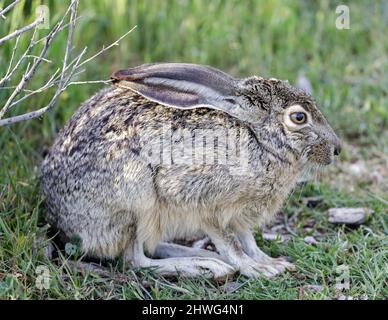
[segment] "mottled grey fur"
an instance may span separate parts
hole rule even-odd
[[[330,164],[334,154],[339,152],[340,142],[309,95],[284,81],[254,77],[238,80],[209,67],[183,64],[153,64],[118,72],[113,75],[116,86],[104,89],[84,103],[61,131],[43,163],[41,170],[41,184],[46,203],[47,221],[68,238],[79,236],[82,241],[82,250],[89,255],[100,257],[115,257],[124,252],[126,259],[135,266],[156,266],[161,274],[178,274],[191,277],[207,271],[212,277],[223,278],[237,270],[248,276],[256,277],[261,274],[271,276],[293,266],[284,260],[270,258],[258,249],[252,235],[254,227],[270,220],[278,210],[294,186],[297,179],[307,167],[316,164]],[[195,164],[149,163],[144,149],[162,136],[162,125],[170,125],[173,131],[206,129],[218,131],[235,129],[243,146],[248,148],[249,171],[242,174],[234,174],[226,164]],[[205,234],[211,238],[217,249],[217,253],[163,243],[173,239]],[[287,114],[293,108],[305,110],[309,117],[309,125],[295,126],[289,122]],[[228,153],[232,147],[219,140],[217,147]]]

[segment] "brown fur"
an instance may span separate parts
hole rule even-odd
[[[41,173],[41,183],[47,206],[47,220],[69,237],[78,236],[82,239],[83,252],[99,257],[115,257],[125,251],[128,260],[135,260],[136,242],[144,244],[146,251],[152,254],[159,242],[201,234],[213,234],[215,230],[231,230],[229,235],[238,230],[248,230],[270,220],[280,207],[308,163],[328,164],[331,160],[334,146],[339,144],[338,139],[308,95],[285,82],[254,77],[246,80],[244,87],[240,87],[238,94],[261,114],[259,122],[248,124],[221,111],[202,108],[184,110],[163,106],[125,88],[106,88],[84,103],[62,130],[43,163]],[[180,143],[189,148],[195,139],[195,130],[208,130],[212,132],[237,132],[239,145],[247,150],[248,168],[241,173],[235,174],[227,165],[217,162],[205,163],[201,157],[213,157],[212,148],[201,154],[198,163],[192,163],[189,155],[184,155],[175,145]],[[297,103],[313,116],[314,126],[295,131],[289,129],[282,120],[283,114],[288,107]],[[165,139],[163,148],[175,160],[183,157],[186,162],[178,164],[171,160],[152,163],[148,159],[150,147],[163,136],[163,125],[170,127],[173,139]],[[218,158],[225,157],[232,161],[232,154],[238,154],[235,143],[227,144],[219,136],[209,142],[217,146]],[[230,241],[232,250],[242,252],[234,235]],[[183,140],[182,131],[190,132],[190,139]]]

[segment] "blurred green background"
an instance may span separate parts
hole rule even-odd
[[[168,61],[208,64],[227,71],[236,76],[260,75],[266,77],[275,77],[294,81],[302,71],[312,83],[316,100],[341,136],[360,139],[369,142],[380,135],[381,131],[388,126],[388,108],[386,103],[388,83],[387,69],[388,59],[388,1],[352,1],[348,3],[350,11],[350,29],[337,30],[335,23],[337,16],[334,9],[343,2],[322,0],[318,1],[302,1],[282,0],[266,1],[256,0],[252,1],[220,0],[205,1],[174,0],[168,1],[146,0],[83,0],[80,4],[79,13],[81,17],[76,30],[74,52],[79,53],[86,45],[90,55],[111,42],[137,24],[137,29],[121,42],[120,46],[112,49],[89,65],[80,80],[107,79],[112,71],[147,62]],[[42,3],[49,6],[52,26],[64,12],[69,1],[37,1],[25,1],[24,6],[18,6],[0,26],[0,35],[12,31],[35,18],[35,7]],[[71,89],[63,96],[57,110],[43,123],[52,122],[54,113],[59,121],[67,119],[82,101],[98,89],[95,84]],[[44,82],[52,71],[60,65],[64,50],[66,33],[64,32],[55,42],[48,56],[55,61],[51,64],[45,64],[45,70],[38,73],[33,82],[37,85]],[[1,48],[0,74],[4,73],[14,40]],[[44,95],[28,102],[25,109],[42,106],[50,96]],[[42,124],[36,120],[25,125],[31,128]],[[0,95],[1,100],[9,93],[2,91]],[[3,1],[3,8],[9,1]],[[48,32],[40,29],[42,35]],[[8,85],[14,85],[16,80]]]
[[[80,53],[84,47],[88,47],[87,56],[91,56],[103,47],[110,44],[135,25],[136,29],[116,46],[86,66],[86,71],[75,80],[105,80],[116,70],[149,62],[187,62],[211,65],[239,77],[254,75],[287,79],[293,84],[301,73],[311,82],[317,103],[347,147],[341,158],[342,163],[379,158],[387,168],[388,140],[388,1],[359,1],[227,0],[204,1],[200,0],[81,0],[73,50],[74,54]],[[56,108],[39,119],[0,128],[0,297],[28,297],[35,296],[68,297],[59,280],[58,287],[49,293],[35,292],[33,288],[34,271],[31,266],[46,261],[42,256],[34,256],[31,250],[37,234],[38,211],[41,203],[36,178],[40,162],[59,130],[83,101],[100,89],[103,84],[73,85],[62,95]],[[356,270],[356,281],[361,281],[356,292],[367,292],[370,297],[383,297],[386,293],[383,288],[387,281],[380,271],[386,260],[387,253],[381,243],[383,238],[386,243],[387,223],[378,217],[371,226],[377,238],[364,238],[361,233],[348,241],[365,244],[373,240],[372,249],[365,249],[352,263],[356,266],[370,261],[371,265]],[[54,25],[66,10],[69,1],[35,1],[24,1],[8,14],[6,20],[0,19],[0,37],[34,20],[36,7],[41,4],[49,5],[50,13],[50,26]],[[332,187],[312,192],[322,194],[330,205],[370,205],[386,217],[387,200],[373,200],[365,195],[365,181],[355,187],[365,198],[339,193]],[[66,42],[66,31],[54,41],[47,57],[52,63],[43,63],[28,89],[39,88],[61,64]],[[334,255],[323,247],[318,254],[325,258],[308,260],[305,264],[312,270],[306,281],[313,284],[320,279],[312,275],[318,269],[320,274],[333,272],[333,268],[324,269],[332,260]],[[34,97],[11,110],[6,116],[19,114],[43,107],[51,98],[52,90]],[[343,4],[348,5],[350,12],[350,29],[336,29],[336,7]],[[15,41],[0,46],[0,77],[5,74]],[[83,278],[74,278],[69,290],[89,296],[81,290]],[[269,288],[265,298],[279,298],[278,289],[283,286],[280,282]],[[0,99],[2,105],[13,89],[0,88]],[[379,181],[375,186],[376,193],[385,198],[384,182]],[[21,38],[19,55],[28,44],[31,32]],[[328,240],[331,248],[341,248],[336,237]],[[128,297],[143,297],[135,290],[126,288]],[[198,297],[209,297],[210,293],[191,288]],[[285,290],[283,297],[295,298],[299,293]],[[307,212],[323,223],[322,212]],[[6,86],[16,86],[20,77],[15,76]],[[260,284],[255,287],[240,297],[251,297]],[[16,270],[27,278],[8,276]],[[304,281],[291,278],[290,283],[295,286]],[[11,0],[0,0],[0,8],[8,5]],[[331,297],[329,289],[318,297]],[[299,252],[290,246],[286,254]],[[47,35],[48,30],[39,30],[39,36]],[[304,253],[303,239],[297,244]],[[376,265],[380,267],[369,275],[365,270],[373,270]],[[267,247],[278,253],[282,249]],[[169,297],[175,297],[175,293],[165,294]],[[154,291],[153,298],[161,294]],[[371,257],[379,259],[377,264]],[[372,289],[367,283],[375,285]],[[33,53],[38,54],[40,47]]]

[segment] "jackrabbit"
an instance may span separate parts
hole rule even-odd
[[[175,63],[158,63],[144,65],[112,73],[113,86],[102,90],[83,104],[62,130],[44,161],[41,170],[41,185],[45,198],[48,222],[68,239],[76,236],[80,238],[82,251],[91,256],[107,258],[124,254],[124,259],[135,267],[156,267],[155,272],[164,275],[196,276],[201,274],[220,279],[238,271],[247,277],[273,276],[282,271],[293,268],[292,264],[281,258],[271,258],[258,248],[252,233],[254,228],[270,220],[281,206],[301,174],[308,168],[329,164],[340,151],[340,141],[309,95],[284,81],[253,76],[245,79],[236,79],[223,72],[207,66]],[[216,252],[169,243],[173,239],[195,236],[209,236],[216,248]]]

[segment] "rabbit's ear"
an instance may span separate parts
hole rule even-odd
[[[235,79],[229,75],[219,70],[206,66],[192,64],[170,63],[159,63],[155,64],[147,64],[136,67],[118,71],[113,73],[111,77],[114,81],[115,85],[119,87],[127,88],[159,104],[180,109],[191,109],[204,107],[223,111],[242,121],[254,122],[259,115],[255,113],[252,107],[246,106],[236,94],[239,83],[239,80]]]

